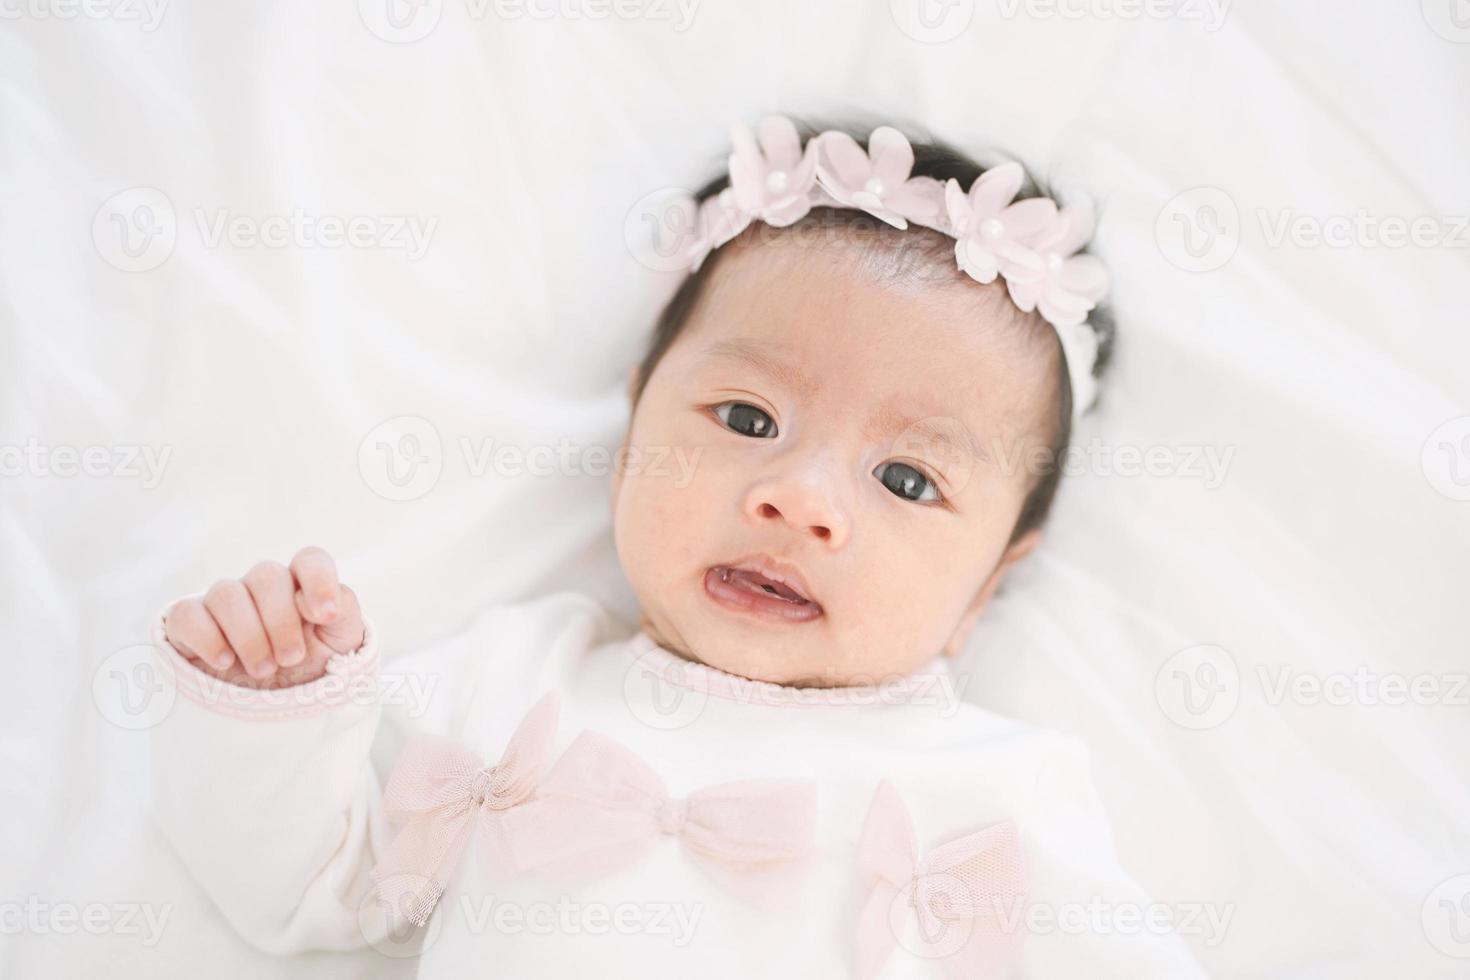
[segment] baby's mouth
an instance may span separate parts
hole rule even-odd
[[[823,616],[822,606],[806,593],[803,586],[792,577],[781,578],[744,565],[717,565],[708,569],[704,577],[705,591],[719,604],[736,611],[785,622],[804,622]]]

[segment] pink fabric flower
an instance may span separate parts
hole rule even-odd
[[[906,229],[908,219],[928,226],[937,221],[942,212],[943,190],[939,181],[926,177],[910,178],[914,158],[911,145],[899,130],[884,126],[873,131],[869,138],[867,152],[846,133],[827,131],[813,141],[818,143],[817,178],[822,188],[839,204],[859,208],[899,229]]]
[[[1012,203],[1024,182],[1024,172],[1018,163],[1009,162],[986,171],[974,181],[967,195],[962,191],[958,182],[952,178],[945,186],[945,199],[952,232],[956,238],[955,253],[959,267],[978,282],[989,283],[1003,272],[1009,275],[1011,269],[1039,271],[1042,260],[1027,244],[1051,226],[1056,217],[1056,207],[1049,198],[1034,198]]]
[[[810,195],[816,175],[817,151],[814,139],[803,152],[800,136],[794,124],[783,116],[768,116],[758,126],[758,141],[745,126],[733,126],[731,133],[734,150],[728,160],[730,183],[736,205],[743,211],[774,227],[785,227],[799,220],[811,210]]]
[[[1106,267],[1094,256],[1075,254],[1090,240],[1096,219],[1090,206],[1069,206],[1059,210],[1050,226],[1037,235],[1031,246],[1042,261],[1035,269],[1022,266],[1003,270],[1010,295],[1018,307],[1025,312],[1036,310],[1053,326],[1060,328],[1080,325],[1108,290],[1109,276]]]
[[[752,215],[738,206],[734,192],[728,188],[698,204],[691,196],[677,203],[680,226],[692,229],[687,251],[687,267],[692,272],[697,272],[712,251],[738,236],[753,220]]]

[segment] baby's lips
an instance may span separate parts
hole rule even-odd
[[[804,601],[821,609],[822,605],[816,598],[811,587],[807,583],[801,571],[796,567],[776,560],[765,554],[747,555],[735,561],[713,566],[717,569],[725,569],[742,572],[766,579],[772,586],[789,591]]]

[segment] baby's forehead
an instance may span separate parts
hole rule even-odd
[[[1023,313],[1011,301],[1001,280],[984,285],[954,270],[952,241],[939,258],[923,244],[906,252],[895,250],[892,241],[938,234],[913,228],[872,241],[860,238],[814,238],[789,231],[738,241],[718,261],[701,306],[701,313],[723,314],[735,310],[746,314],[731,318],[721,315],[700,317],[728,325],[732,318],[747,331],[821,342],[814,346],[862,343],[875,352],[892,349],[956,361],[960,366],[999,357],[1014,362],[1027,353],[1045,367],[1055,344],[1051,329],[1035,315]]]
[[[714,382],[719,377],[814,408],[888,421],[932,417],[959,419],[969,429],[1028,433],[1038,428],[1049,399],[1055,398],[1054,365],[1028,325],[1003,295],[996,299],[980,283],[967,293],[922,282],[899,284],[876,278],[834,256],[771,249],[732,253],[730,265],[720,267],[686,337],[689,367]]]

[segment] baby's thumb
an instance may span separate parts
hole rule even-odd
[[[318,639],[334,653],[347,653],[360,649],[365,639],[365,627],[357,596],[348,586],[341,585],[337,605],[337,615],[328,623],[315,625],[313,629]]]

